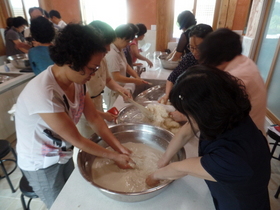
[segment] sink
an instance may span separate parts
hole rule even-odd
[[[148,82],[152,84],[145,84],[137,85],[136,84],[135,89],[132,95],[134,100],[139,102],[148,101],[158,100],[158,98],[162,96],[165,92],[166,80],[144,79]]]
[[[15,78],[22,75],[23,74],[17,73],[12,73],[4,72],[6,73],[0,72],[0,84],[4,83],[5,82]]]
[[[9,76],[14,78],[15,77],[23,75],[21,74],[23,73],[19,73],[5,72],[0,72],[0,76]]]

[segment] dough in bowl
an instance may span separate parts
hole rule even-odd
[[[122,144],[126,147],[132,151],[131,159],[136,163],[135,169],[120,169],[113,161],[109,159],[96,157],[93,163],[92,168],[93,181],[100,186],[107,189],[122,192],[139,192],[147,190],[149,188],[145,182],[147,176],[154,172],[157,168],[157,163],[160,158],[164,152],[154,148],[142,143],[137,143],[129,142]],[[161,182],[161,184],[169,182],[166,180]],[[110,147],[106,149],[109,149],[113,150]]]

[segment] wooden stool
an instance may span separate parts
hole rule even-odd
[[[16,170],[17,166],[17,158],[16,154],[14,150],[11,146],[9,142],[6,140],[0,140],[0,165],[4,174],[4,176],[0,176],[0,179],[6,178],[11,189],[13,193],[16,191],[12,184],[11,179],[10,181],[9,175],[13,173]],[[9,172],[8,173],[4,164],[5,161],[11,161],[15,163],[15,167]],[[3,158],[10,153],[11,151],[16,159],[1,159]]]
[[[33,190],[25,176],[23,175],[20,181],[19,187],[21,191],[22,192],[21,197],[22,206],[24,210],[29,210],[30,208],[30,203],[33,198],[38,198],[38,196]],[[24,196],[28,197],[29,199],[27,205],[26,204]]]

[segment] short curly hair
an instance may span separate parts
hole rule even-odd
[[[81,71],[87,65],[91,58],[95,53],[102,52],[106,52],[104,40],[101,36],[99,32],[91,26],[85,26],[78,24],[68,24],[60,33],[55,40],[55,44],[49,47],[50,55],[51,59],[59,66],[62,66],[66,64],[69,64],[73,70],[77,71]]]
[[[41,16],[40,16],[36,18],[32,20],[31,19],[31,24],[30,29],[32,38],[41,43],[50,43],[54,38],[55,34],[55,30],[53,25],[50,21],[45,18]]]

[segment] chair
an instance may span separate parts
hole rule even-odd
[[[4,176],[0,176],[0,179],[6,178],[11,189],[13,194],[16,191],[9,177],[9,175],[13,173],[16,170],[17,166],[17,158],[16,154],[14,150],[10,144],[9,141],[0,139],[0,165],[4,174]],[[5,162],[7,161],[10,161],[15,163],[15,165],[13,169],[9,172],[8,173],[4,163]],[[15,159],[2,159],[6,156],[10,153],[11,151]]]
[[[24,210],[29,210],[30,208],[30,204],[32,199],[34,198],[38,198],[38,196],[33,190],[25,176],[23,175],[20,181],[19,187],[22,193],[21,196],[21,200],[22,206]],[[24,196],[28,197],[29,199],[27,205],[26,204]]]
[[[270,143],[269,144],[273,145],[271,152],[271,158],[273,158],[279,160],[280,160],[280,153],[278,157],[274,156],[274,153],[278,145],[279,147],[280,145],[280,136],[278,135],[274,132],[270,130],[268,130],[267,133],[268,136],[276,142]]]
[[[280,160],[280,153],[278,157],[274,155],[275,149],[276,151],[277,146],[280,146],[280,136],[276,133],[268,129],[267,134],[271,139],[275,141],[276,142],[268,143],[272,145],[273,145],[271,151],[271,158],[273,158],[277,160]],[[278,198],[280,193],[280,186],[279,184],[278,190],[277,190],[275,195],[273,196],[276,198]]]

